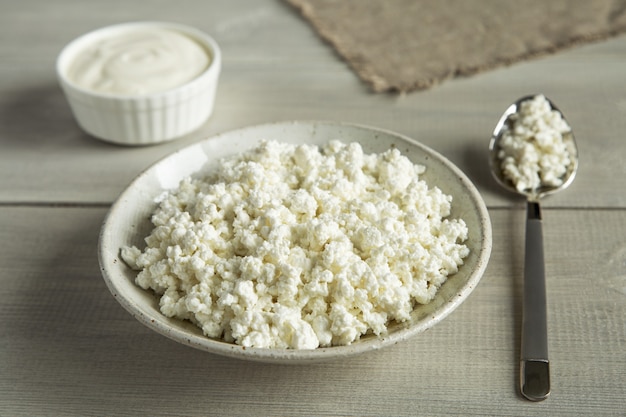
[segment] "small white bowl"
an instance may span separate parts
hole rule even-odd
[[[175,139],[197,129],[209,118],[212,113],[221,65],[221,52],[217,43],[208,35],[194,28],[179,24],[158,22],[131,22],[105,27],[83,35],[70,43],[61,51],[56,64],[57,76],[79,126],[88,133],[105,141],[126,145],[149,145]],[[159,92],[133,95],[97,92],[81,86],[68,77],[68,70],[76,58],[85,48],[99,41],[125,32],[142,28],[147,29],[158,28],[171,30],[184,35],[196,42],[206,51],[210,58],[209,66],[198,76],[180,86]]]

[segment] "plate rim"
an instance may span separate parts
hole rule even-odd
[[[485,272],[492,251],[492,231],[491,222],[487,207],[478,190],[466,174],[447,158],[435,150],[406,135],[386,129],[356,123],[319,120],[288,120],[251,125],[214,134],[182,147],[164,156],[140,172],[122,191],[107,211],[100,230],[97,247],[99,267],[107,287],[118,303],[138,321],[152,330],[171,339],[188,346],[211,353],[233,358],[264,362],[283,363],[303,363],[333,360],[375,350],[404,341],[432,327],[444,319],[464,301],[475,289]],[[436,309],[437,314],[429,318],[404,327],[379,338],[374,337],[344,346],[321,347],[309,350],[262,348],[247,348],[236,344],[213,339],[203,335],[194,335],[186,333],[180,328],[170,327],[148,316],[125,297],[120,295],[120,291],[109,269],[105,253],[106,239],[111,232],[109,228],[113,218],[124,202],[124,197],[142,180],[160,165],[180,154],[196,147],[201,147],[203,143],[225,137],[271,127],[279,127],[283,125],[288,126],[314,127],[319,126],[351,128],[383,134],[400,140],[418,148],[422,152],[432,156],[452,172],[461,181],[477,211],[480,219],[481,241],[476,266],[460,288],[460,294]]]

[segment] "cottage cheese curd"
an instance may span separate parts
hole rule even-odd
[[[334,140],[321,147],[264,141],[255,149],[221,161],[216,172],[201,178],[186,178],[178,187],[164,196],[152,217],[154,229],[146,239],[146,248],[129,247],[122,249],[123,260],[138,271],[136,283],[144,289],[151,289],[160,296],[160,309],[165,315],[191,321],[199,326],[205,335],[248,347],[308,349],[324,346],[351,344],[367,333],[384,336],[390,323],[407,321],[416,303],[429,303],[448,275],[456,272],[470,250],[464,245],[469,230],[462,219],[449,219],[452,198],[419,178],[426,168],[414,164],[394,148],[380,154],[366,154],[358,143],[347,144]]]
[[[571,157],[566,142],[567,137],[571,134],[571,129],[559,112],[552,109],[548,100],[542,95],[537,95],[531,99],[523,101],[519,106],[519,110],[510,116],[502,134],[498,156],[501,162],[501,168],[505,177],[512,181],[518,191],[523,192],[535,192],[542,186],[560,186],[571,162]]]

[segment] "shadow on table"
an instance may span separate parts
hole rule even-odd
[[[466,174],[472,181],[478,189],[485,193],[494,194],[504,198],[514,199],[514,195],[510,192],[506,190],[496,182],[491,172],[487,143],[483,140],[476,140],[472,139],[467,141],[462,155],[464,166],[466,166]]]
[[[511,266],[508,273],[514,277],[510,284],[510,298],[513,302],[513,320],[510,324],[515,341],[515,350],[511,352],[511,360],[515,365],[515,374],[511,375],[515,392],[518,397],[522,398],[519,389],[519,382],[520,374],[518,365],[520,356],[522,305],[522,295],[525,234],[524,230],[525,220],[525,201],[504,188],[492,176],[486,142],[484,147],[477,145],[482,142],[478,140],[469,140],[464,153],[464,165],[469,167],[466,173],[482,193],[495,195],[510,202],[515,207],[507,212],[505,226],[509,229],[505,231],[494,230],[494,245],[498,244],[497,236],[509,235],[511,252],[505,253],[507,257],[506,263]]]
[[[73,148],[80,147],[93,147],[97,148],[113,146],[98,140],[83,132],[74,119],[69,106],[59,86],[52,83],[19,90],[15,90],[5,94],[0,102],[0,141],[3,147],[28,147],[32,148],[54,146],[60,145]]]

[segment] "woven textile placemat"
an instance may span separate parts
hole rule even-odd
[[[391,91],[404,92],[428,88],[450,77],[471,75],[482,71],[555,52],[574,45],[604,39],[626,31],[626,0],[285,0],[300,11],[322,38],[329,42],[359,76],[377,92]]]

